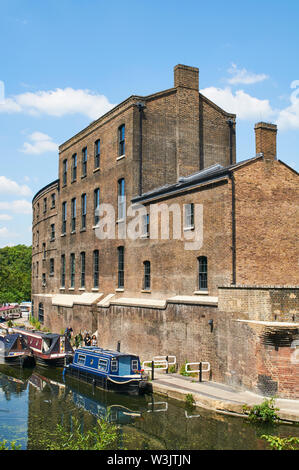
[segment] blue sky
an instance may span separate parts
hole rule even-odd
[[[98,0],[0,0],[0,39],[1,47],[0,80],[4,85],[4,94],[0,104],[0,247],[20,243],[31,244],[31,199],[40,188],[57,178],[57,146],[112,107],[132,94],[146,95],[173,86],[173,67],[179,63],[200,67],[200,91],[228,111],[237,113],[237,160],[242,160],[255,155],[254,123],[261,120],[278,123],[278,157],[299,172],[299,89],[298,32],[299,2],[292,0],[252,0],[223,2],[218,0],[211,2],[188,0],[150,0],[104,1]]]

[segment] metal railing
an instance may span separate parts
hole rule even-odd
[[[202,382],[202,373],[205,372],[209,372],[211,368],[210,367],[210,363],[208,362],[191,362],[185,364],[185,372],[188,373],[198,373],[199,375],[199,382]],[[199,367],[198,369],[194,369],[188,370],[188,367],[191,366],[195,366],[198,365]],[[203,368],[204,365],[208,366],[206,367],[208,368]]]
[[[154,379],[154,372],[155,366],[159,368],[159,370],[165,370],[166,374],[168,373],[169,366],[174,365],[176,365],[176,356],[172,355],[167,356],[163,355],[165,356],[156,356],[150,361],[144,361],[142,364],[142,368],[146,371],[151,371],[151,376],[153,381]],[[150,367],[147,365],[150,364]]]

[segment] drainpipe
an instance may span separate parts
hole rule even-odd
[[[230,173],[231,184],[232,206],[232,258],[232,284],[235,285],[236,283],[236,213],[235,208],[236,204],[235,199],[235,181],[233,172]]]
[[[139,101],[136,105],[139,111],[139,192],[139,196],[143,195],[142,194],[143,188],[142,181],[143,172],[142,151],[142,123],[144,116],[143,112],[146,107],[144,103],[140,102]]]
[[[234,121],[232,119],[228,119],[227,121],[229,125],[229,143],[230,161],[230,165],[234,164],[233,163],[233,138],[232,140],[233,129]]]

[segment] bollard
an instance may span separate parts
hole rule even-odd
[[[154,361],[152,361],[152,382],[154,379]]]
[[[168,374],[168,356],[166,356],[167,365],[166,374]]]
[[[202,382],[202,362],[200,362],[199,365],[199,382]]]

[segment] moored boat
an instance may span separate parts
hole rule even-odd
[[[29,365],[32,365],[33,361],[32,353],[27,344],[26,338],[23,337],[23,335],[16,333],[9,334],[4,330],[0,330],[0,361],[7,364],[12,365],[16,365],[21,367]]]
[[[34,330],[33,331],[20,328],[13,328],[13,332],[20,334],[25,337],[28,345],[34,357],[36,363],[43,366],[63,367],[65,363],[71,360],[74,352],[69,340],[66,336],[54,333],[45,333]]]
[[[64,376],[71,376],[106,390],[112,390],[132,394],[142,394],[146,392],[148,388],[148,379],[141,369],[139,356],[123,353],[116,351],[107,350],[97,347],[89,347],[76,348],[72,364],[71,363],[64,367]]]

